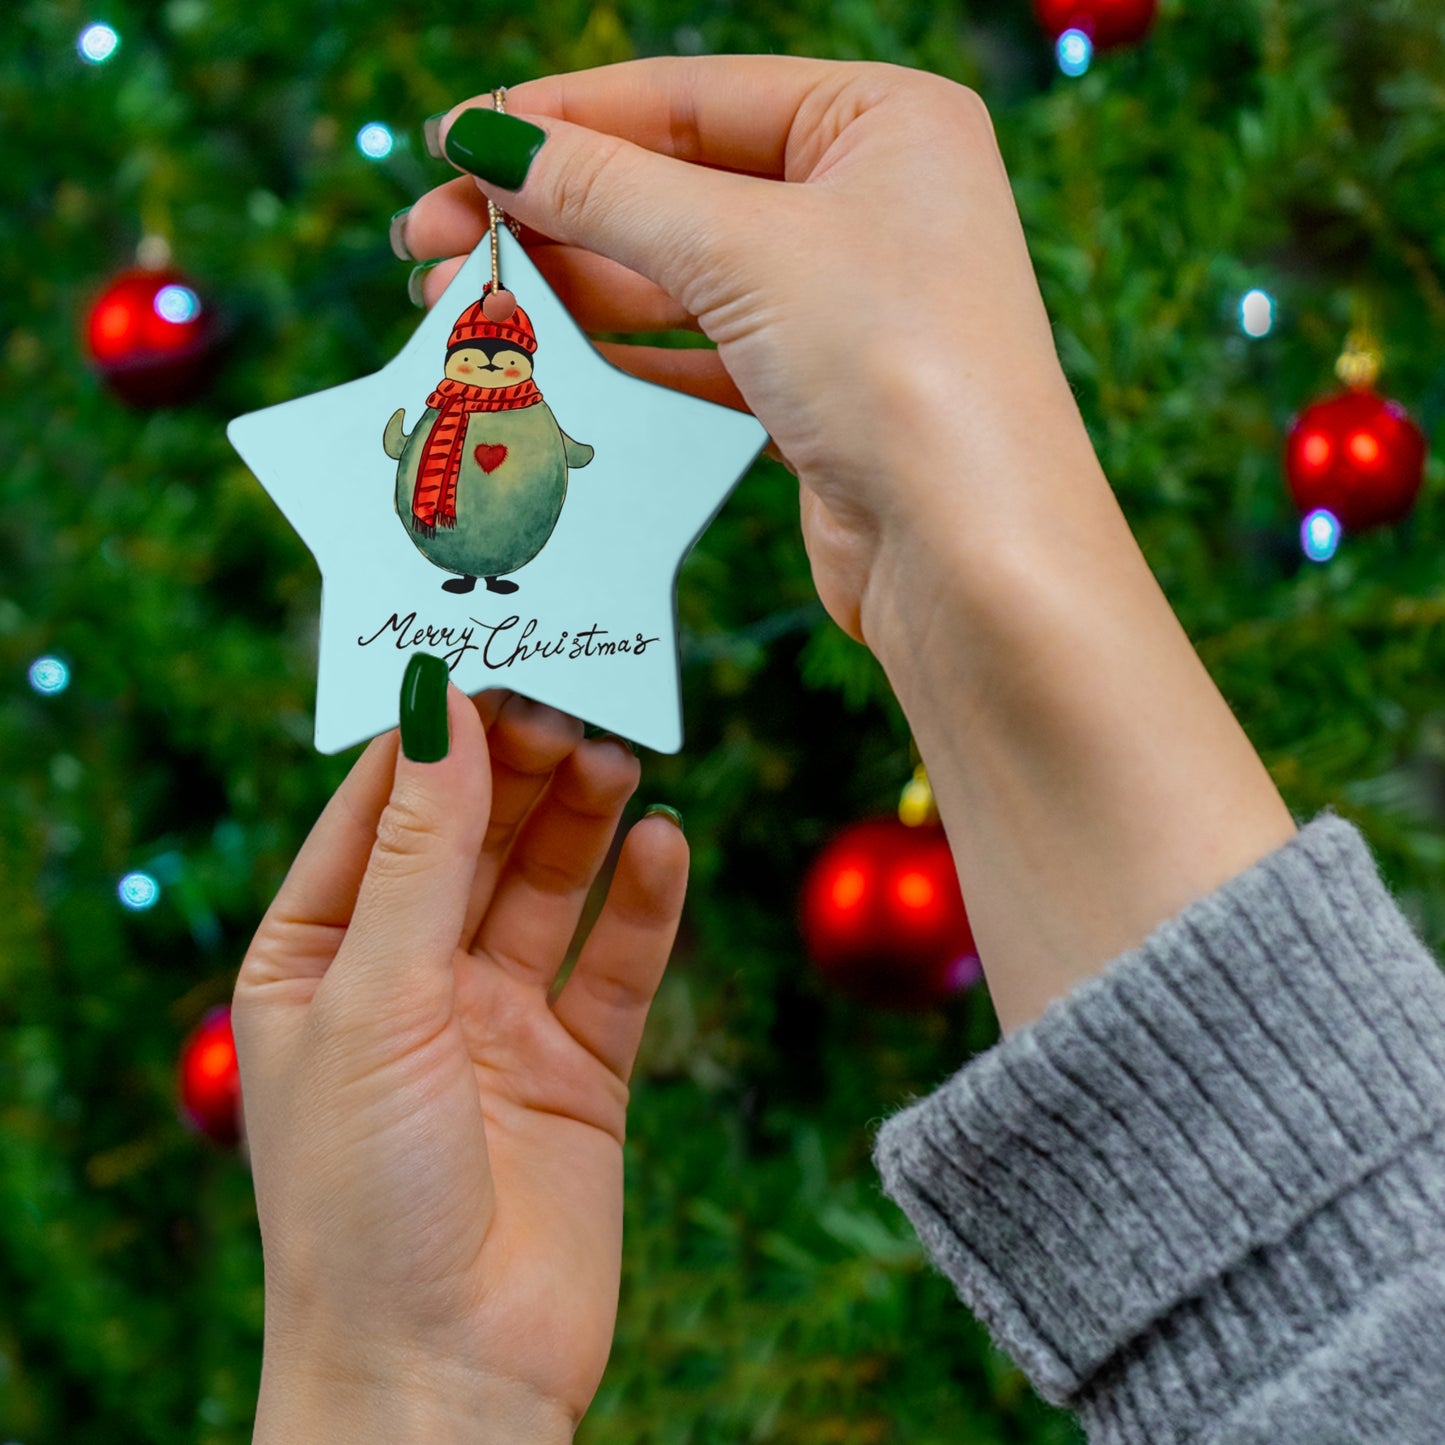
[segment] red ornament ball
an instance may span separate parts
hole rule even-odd
[[[1034,0],[1039,21],[1051,38],[1056,40],[1068,30],[1077,29],[1088,35],[1095,51],[1134,44],[1144,39],[1152,27],[1157,13],[1157,0]]]
[[[838,991],[877,1007],[911,1010],[937,1006],[979,979],[981,971],[954,864],[942,826],[935,824],[911,827],[888,817],[851,824],[818,855],[804,882],[801,899],[801,928],[812,962]]]
[[[193,284],[176,270],[138,268],[122,273],[105,289],[92,306],[86,320],[85,337],[87,353],[109,388],[124,400],[143,408],[186,401],[199,394],[210,381],[217,334],[215,319]]]
[[[1399,403],[1384,398],[1368,388],[1354,388],[1311,404],[1293,421],[1286,443],[1285,467],[1289,490],[1302,517],[1321,507],[1331,512],[1347,533],[1400,521],[1410,512],[1423,481],[1427,444],[1422,432]]]
[[[234,1147],[240,1141],[240,1078],[228,1006],[220,1006],[209,1011],[183,1045],[179,1065],[179,1094],[183,1119],[199,1132],[225,1147]]]

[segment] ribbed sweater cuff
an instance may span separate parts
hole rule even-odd
[[[1377,1171],[1424,1157],[1445,1110],[1445,978],[1393,900],[1358,829],[1326,810],[1276,851],[1162,925],[1142,944],[882,1126],[873,1153],[886,1191],[906,1213],[937,1266],[1047,1399],[1065,1404],[1097,1396],[1101,1371],[1132,1344],[1186,1330],[1209,1350],[1221,1281],[1232,1311],[1293,1318],[1308,1339],[1301,1311],[1340,1312],[1377,1274],[1364,1257],[1398,1260],[1411,1252],[1387,1240],[1351,1250],[1351,1220],[1364,1215],[1346,1197]],[[1342,1276],[1311,1296],[1294,1241],[1327,1234]],[[1383,1216],[1368,1224],[1375,1232],[1406,1231]]]

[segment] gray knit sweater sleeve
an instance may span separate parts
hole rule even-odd
[[[1327,809],[1276,851],[1158,927],[1145,942],[881,1126],[873,1154],[887,1194],[904,1210],[935,1263],[1046,1399],[1077,1410],[1094,1445],[1362,1445],[1438,1445],[1445,1440],[1445,976],[1395,903],[1359,830]]]

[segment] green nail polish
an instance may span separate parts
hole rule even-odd
[[[636,749],[631,741],[615,733],[601,729],[596,735],[595,740],[602,741],[611,741],[619,744],[636,756]]]
[[[449,733],[447,707],[448,667],[443,658],[419,652],[413,655],[407,665],[402,682],[400,704],[400,726],[402,750],[408,759],[420,762],[434,762],[445,758],[449,750]]]
[[[426,303],[422,285],[423,278],[426,272],[440,262],[436,260],[427,260],[414,267],[408,277],[407,288],[407,294],[413,305],[420,307],[424,307]]]
[[[428,117],[423,122],[423,136],[426,149],[431,156],[439,160],[444,159],[440,139],[440,124],[446,114],[445,110]]]
[[[679,811],[667,805],[661,804],[652,804],[645,810],[644,818],[656,815],[666,816],[680,831],[684,831],[682,816]]]
[[[414,261],[415,259],[406,247],[405,236],[406,219],[411,208],[407,206],[394,213],[389,222],[389,240],[392,251],[398,259],[405,261]]]
[[[536,125],[488,108],[471,108],[461,113],[450,127],[445,140],[445,157],[462,169],[507,190],[518,190],[523,183],[533,160],[546,138],[546,133]]]

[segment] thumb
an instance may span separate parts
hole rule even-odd
[[[600,254],[655,282],[696,316],[707,304],[694,294],[700,281],[728,270],[729,259],[744,254],[743,218],[759,213],[763,191],[778,188],[759,178],[708,168],[651,151],[624,139],[549,116],[526,117],[478,105],[452,113],[441,125],[440,142],[445,158],[477,178],[483,192],[513,218],[546,237]]]
[[[390,795],[376,825],[376,835],[346,934],[318,991],[394,1031],[415,1024],[439,1027],[451,1012],[454,955],[458,946],[476,866],[490,814],[491,777],[485,732],[477,711],[465,694],[450,684],[444,659],[417,653],[409,661],[401,688],[401,740]]]

